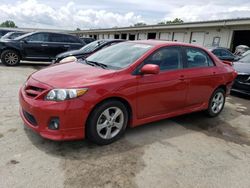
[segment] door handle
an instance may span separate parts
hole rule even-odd
[[[42,47],[47,47],[49,45],[45,44],[41,44]]]
[[[64,45],[65,48],[69,48],[71,46],[69,45]]]

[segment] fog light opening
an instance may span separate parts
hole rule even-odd
[[[59,118],[52,118],[49,123],[48,128],[52,130],[58,130],[60,126],[60,123]]]

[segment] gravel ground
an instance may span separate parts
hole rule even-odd
[[[86,141],[56,142],[43,139],[24,126],[18,114],[18,89],[24,82],[29,74],[45,66],[44,65],[26,64],[16,67],[6,67],[0,64],[0,77],[1,81],[0,94],[0,188],[29,187],[124,187],[141,187],[146,188],[159,187],[188,187],[192,188],[197,187],[250,188],[250,99],[242,96],[232,96],[228,97],[224,110],[218,118],[208,118],[202,113],[196,113],[152,123],[133,129],[129,129],[124,137],[116,143],[102,147],[91,144]]]

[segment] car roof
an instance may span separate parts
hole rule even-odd
[[[99,40],[95,40],[98,41],[110,42],[121,41],[126,41],[123,39],[101,39]]]
[[[212,51],[216,49],[223,50],[231,51],[227,48],[223,47],[210,47],[212,48],[208,48],[208,50]]]
[[[154,40],[148,39],[150,40],[143,40],[129,41],[129,42],[141,44],[145,44],[153,46],[160,46],[158,47],[165,46],[180,46],[195,47],[199,48],[204,49],[204,48],[200,46],[194,45],[188,43],[180,42],[167,41],[163,40]]]

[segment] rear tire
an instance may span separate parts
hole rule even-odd
[[[211,97],[209,102],[209,106],[207,110],[206,109],[206,114],[210,117],[215,117],[219,115],[223,109],[224,107],[226,97],[224,96],[226,96],[225,91],[221,88],[219,88],[215,90]]]
[[[6,50],[2,52],[1,57],[1,61],[4,65],[9,66],[15,66],[19,65],[20,61],[20,56],[18,52],[14,50]]]
[[[126,129],[128,122],[128,112],[125,105],[121,102],[116,100],[109,100],[97,106],[94,110],[89,116],[86,128],[87,128],[86,133],[87,138],[92,142],[97,144],[100,145],[106,145],[111,143],[119,139],[124,133]]]

